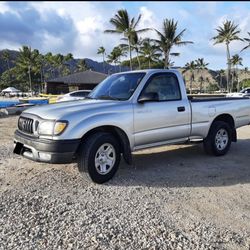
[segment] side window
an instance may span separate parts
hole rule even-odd
[[[172,74],[162,74],[154,76],[150,79],[148,84],[144,90],[144,93],[148,93],[153,92],[158,94],[159,100],[160,101],[164,101],[179,100],[181,99],[181,95],[177,78]]]
[[[77,96],[77,92],[73,93],[71,93],[70,96],[76,97]]]
[[[79,92],[77,95],[77,96],[82,97],[86,97],[88,94],[88,92],[86,92],[82,91],[83,92]]]
[[[71,94],[71,96],[76,97],[85,97],[88,93],[80,91],[81,92],[76,92]]]

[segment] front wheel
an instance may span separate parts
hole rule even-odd
[[[215,121],[211,126],[210,130],[206,138],[205,138],[203,143],[205,151],[209,154],[212,154],[216,156],[221,156],[226,154],[230,148],[232,139],[232,130],[230,126],[226,123],[222,121]]]
[[[112,178],[115,174],[118,168],[120,161],[120,148],[119,144],[113,135],[108,133],[101,132],[97,132],[97,133],[87,138],[83,143],[79,150],[78,157],[78,168],[81,173],[83,173],[93,181],[100,184],[106,182]]]

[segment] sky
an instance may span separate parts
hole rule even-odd
[[[108,55],[113,48],[121,43],[121,35],[104,33],[104,30],[113,28],[109,21],[116,13],[120,9],[126,9],[131,17],[137,17],[140,13],[142,17],[138,28],[154,28],[161,31],[164,18],[174,18],[178,23],[178,31],[185,29],[183,40],[193,41],[195,43],[180,47],[174,47],[172,52],[179,52],[181,56],[172,58],[176,66],[183,66],[187,63],[198,58],[204,58],[205,62],[209,63],[208,67],[215,70],[226,68],[226,49],[224,44],[214,45],[212,39],[216,34],[216,28],[221,25],[226,19],[231,20],[238,24],[241,31],[240,38],[249,37],[248,32],[250,32],[250,2],[211,2],[173,1],[169,2],[153,1],[126,1],[122,2],[118,1],[111,2],[107,1],[103,2],[94,1],[70,2],[65,1],[59,2],[48,1],[46,2],[6,2],[0,1],[0,49],[13,49],[17,50],[23,45],[29,45],[34,49],[38,49],[42,53],[48,52],[65,54],[72,53],[75,58],[89,58],[98,61],[102,61],[102,57],[97,54],[97,49],[102,45],[106,50]],[[241,41],[235,41],[230,44],[230,50],[232,55],[239,53],[243,59],[243,67],[250,67],[250,49],[240,52],[247,44]],[[143,37],[156,38],[156,31],[151,31],[143,34]]]

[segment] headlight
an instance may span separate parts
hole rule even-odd
[[[38,134],[43,135],[53,135],[53,131],[55,122],[53,121],[43,121],[45,122],[41,122],[39,125],[38,130]]]
[[[66,128],[68,123],[67,121],[58,121],[56,122],[52,121],[44,121],[39,124],[38,130],[38,134],[41,135],[58,135],[62,133]]]

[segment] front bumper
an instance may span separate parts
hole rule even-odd
[[[65,140],[57,140],[41,139],[32,137],[24,134],[16,130],[14,137],[14,150],[13,152],[24,157],[34,161],[60,164],[61,163],[69,163],[73,162],[76,158],[76,152],[81,141],[81,139]]]

